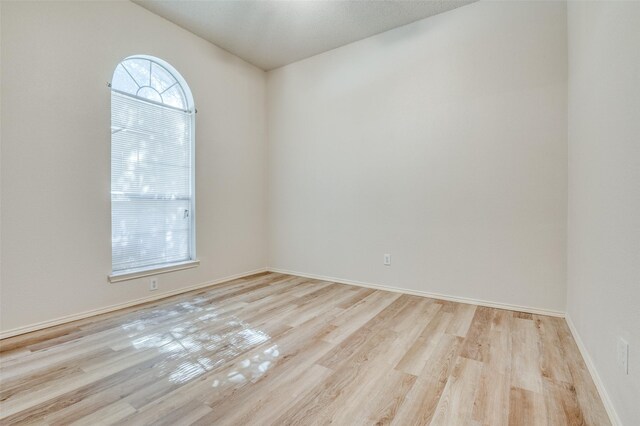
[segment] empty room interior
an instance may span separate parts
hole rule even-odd
[[[34,1],[0,0],[0,425],[472,425],[640,425],[640,1],[446,0],[385,1],[275,0],[188,0]]]

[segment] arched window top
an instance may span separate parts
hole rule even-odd
[[[114,72],[111,85],[112,89],[122,93],[186,111],[194,111],[193,99],[190,91],[186,83],[179,73],[169,64],[157,58],[146,56],[132,56],[123,60],[116,68]]]

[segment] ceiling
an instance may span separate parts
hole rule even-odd
[[[133,0],[133,2],[265,70],[270,70],[409,23],[471,3],[477,0],[452,0],[374,1],[370,0],[348,1],[312,0],[285,1],[263,0],[259,1],[221,0]]]

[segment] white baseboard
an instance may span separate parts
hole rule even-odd
[[[1,332],[0,335],[0,340],[19,335],[43,329],[94,316],[150,302],[168,297],[211,286],[263,272],[267,272],[267,268],[262,268],[229,276],[218,279],[162,293],[156,294],[152,296],[137,299],[127,302],[87,311],[29,325]]]
[[[565,314],[565,319],[582,356],[599,394],[608,415],[613,426],[622,426],[622,423],[617,413],[607,392],[603,382],[599,375],[594,363],[581,338],[569,314]]]
[[[561,317],[566,315],[562,312],[545,309],[528,307],[454,296],[375,284],[299,272],[267,267],[225,277],[215,280],[186,287],[123,303],[83,312],[4,331],[0,333],[0,340],[27,333],[110,312],[184,293],[267,271],[280,273],[321,280],[387,291],[456,302],[529,313]]]
[[[461,303],[508,310],[548,316],[561,317],[565,316],[564,312],[546,309],[501,303],[469,298],[445,295],[441,294],[401,288],[344,279],[304,273],[276,268],[268,267],[267,271],[298,276],[302,277],[351,285],[399,293],[412,295]]]

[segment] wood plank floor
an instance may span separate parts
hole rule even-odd
[[[0,424],[138,424],[304,425],[308,424],[369,425],[609,425],[609,420],[584,363],[563,319],[474,306],[277,274],[265,273],[128,309],[5,340],[0,343]]]

